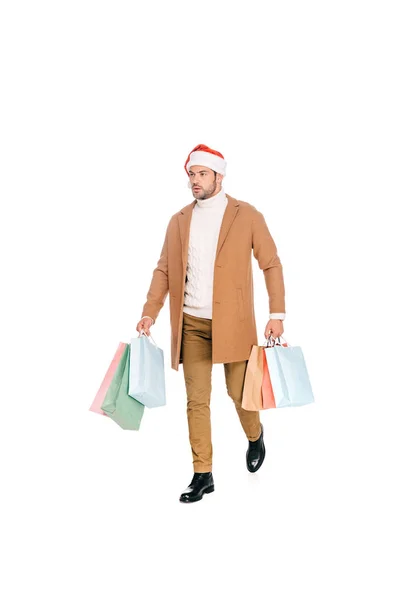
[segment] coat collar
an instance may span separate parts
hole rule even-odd
[[[194,207],[197,201],[196,199],[194,201],[182,208],[178,214],[178,218],[182,250],[182,255],[183,263],[185,266],[187,258],[190,226],[190,225]],[[216,257],[221,249],[230,228],[239,210],[240,204],[236,199],[228,194],[225,194],[228,200],[226,208],[224,212],[219,235],[216,252]]]

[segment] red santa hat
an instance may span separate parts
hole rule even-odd
[[[199,144],[189,154],[184,166],[186,172],[189,176],[189,168],[193,165],[205,166],[225,176],[226,174],[226,162],[222,154],[218,151],[214,150],[203,144]]]

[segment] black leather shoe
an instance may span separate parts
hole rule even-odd
[[[180,497],[180,502],[192,502],[197,501],[202,499],[204,493],[210,493],[214,491],[214,483],[212,473],[208,472],[209,473],[194,473],[192,480],[190,484],[182,493]]]
[[[261,466],[264,460],[265,456],[265,448],[263,438],[263,433],[264,431],[262,423],[261,425],[261,434],[259,438],[255,441],[249,441],[248,449],[246,455],[247,469],[251,472],[256,472]]]

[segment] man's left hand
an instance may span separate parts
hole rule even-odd
[[[273,338],[276,338],[282,335],[284,330],[283,325],[283,321],[280,319],[270,319],[267,324],[265,330],[264,334],[266,339],[271,333]]]

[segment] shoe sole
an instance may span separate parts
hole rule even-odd
[[[214,492],[214,485],[211,485],[203,490],[202,495],[199,497],[191,499],[181,499],[180,497],[180,502],[187,503],[192,503],[198,501],[202,499],[204,494],[208,494],[209,493]]]

